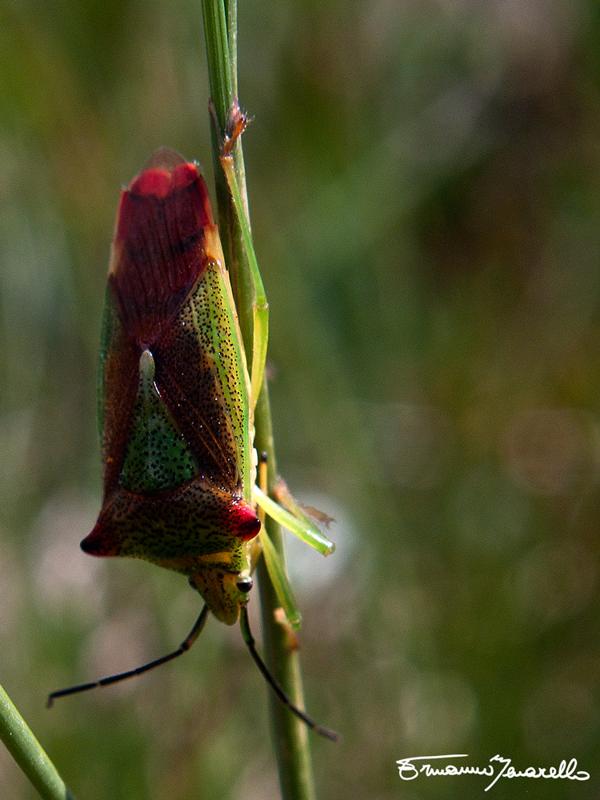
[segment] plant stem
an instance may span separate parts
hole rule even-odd
[[[236,0],[227,0],[227,10],[223,0],[203,0],[203,14],[211,96],[216,112],[212,133],[213,155],[220,232],[228,268],[230,272],[247,358],[250,365],[252,352],[254,288],[241,230],[219,160],[220,152],[230,110],[237,99],[237,19]],[[314,800],[315,794],[307,729],[269,692],[273,742],[277,760],[282,797],[286,800]],[[265,659],[270,669],[292,701],[300,707],[304,706],[301,674],[298,654],[290,649],[286,630],[275,620],[275,612],[279,604],[264,564],[264,559],[260,559],[257,569],[259,580]],[[272,492],[277,472],[268,389],[265,378],[255,411],[256,445],[259,452],[266,452],[268,459],[268,491]],[[248,208],[242,147],[239,138],[232,152],[236,178],[244,203]],[[283,542],[279,526],[269,519],[266,524],[269,536],[284,561]]]
[[[15,760],[44,800],[74,800],[73,796],[59,775],[55,767],[2,686],[0,686],[0,737]]]

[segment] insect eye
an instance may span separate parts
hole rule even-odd
[[[250,576],[239,580],[236,584],[237,587],[240,592],[245,593],[249,592],[253,585],[253,580]]]

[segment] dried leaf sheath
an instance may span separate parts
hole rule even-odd
[[[204,182],[196,167],[168,151],[159,151],[150,164],[121,195],[109,275],[101,355],[101,429],[104,465],[104,501],[97,525],[81,546],[94,555],[120,555],[140,557],[190,576],[215,614],[225,622],[236,622],[241,599],[232,579],[250,570],[248,543],[261,526],[251,504],[251,445],[247,371],[228,280]]]

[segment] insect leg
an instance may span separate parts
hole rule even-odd
[[[95,681],[76,685],[50,693],[47,702],[47,708],[52,707],[54,700],[58,698],[119,682],[126,679],[140,675],[177,657],[189,650],[200,634],[206,622],[209,612],[208,606],[205,605],[190,632],[185,639],[175,651],[138,667],[124,672],[101,678]]]
[[[278,698],[290,711],[307,725],[311,729],[320,735],[333,741],[337,741],[339,737],[336,732],[317,723],[308,715],[303,711],[293,704],[288,696],[270,672],[255,647],[255,641],[250,629],[247,611],[245,606],[241,608],[240,619],[240,626],[243,638],[255,663],[268,684],[272,689]]]

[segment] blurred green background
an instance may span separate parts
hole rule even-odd
[[[257,250],[271,302],[273,403],[281,470],[297,495],[334,516],[337,553],[327,561],[301,548],[289,552],[305,623],[301,639],[308,708],[319,720],[343,732],[339,746],[313,739],[317,783],[324,800],[437,800],[483,796],[483,778],[398,779],[395,762],[401,756],[467,752],[475,765],[500,752],[522,768],[577,757],[591,782],[504,780],[490,792],[497,798],[598,798],[600,790],[599,634],[600,326],[600,7],[592,0],[390,0],[283,3],[248,1],[240,3],[241,102],[256,119],[244,139]],[[138,664],[177,645],[195,618],[200,602],[182,578],[140,562],[98,561],[81,554],[78,541],[91,529],[99,506],[100,468],[95,419],[95,371],[105,272],[118,193],[158,145],[169,145],[210,168],[207,79],[199,2],[144,0],[5,0],[0,9],[0,328],[0,521],[0,678],[79,798],[260,800],[278,796],[264,688],[237,632],[212,621],[191,654],[141,680],[43,708],[48,690]],[[0,797],[18,799],[36,796],[2,747],[0,754]]]

